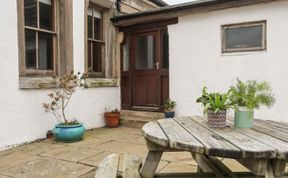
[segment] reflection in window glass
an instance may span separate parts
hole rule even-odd
[[[26,67],[28,69],[36,69],[36,32],[31,30],[25,30],[25,49]]]
[[[38,39],[39,45],[38,44],[39,48],[38,50],[39,56],[38,62],[39,60],[39,69],[42,70],[53,70],[53,66],[52,51],[53,46],[52,40],[53,36],[50,34],[38,32],[39,37],[39,41]]]
[[[93,17],[92,19],[93,14],[93,10],[90,6],[88,9],[88,14],[87,18],[88,22],[88,38],[93,38],[93,23],[92,21]]]
[[[135,41],[136,55],[136,69],[153,69],[154,67],[154,36],[152,35],[148,35],[146,36],[142,36],[136,37]]]
[[[24,2],[24,6],[25,22],[25,26],[36,27],[37,27],[37,4],[36,0],[25,0]]]
[[[262,26],[254,26],[252,27],[246,27],[227,29],[226,32],[226,47],[229,48],[244,48],[257,47],[261,47],[262,43]]]
[[[39,14],[40,18],[39,16],[40,27],[41,29],[52,30],[53,26],[52,28],[52,1],[50,0],[39,0]]]
[[[100,43],[94,42],[93,47],[93,71],[96,72],[102,72],[102,44]]]
[[[161,32],[162,36],[162,41],[163,45],[162,54],[163,61],[162,68],[164,69],[168,69],[169,67],[169,38],[168,31],[166,30]]]
[[[127,40],[125,40],[124,44],[122,46],[122,51],[123,67],[123,71],[129,71],[129,41]]]
[[[263,22],[247,23],[231,25],[228,25],[222,26],[223,34],[222,40],[223,44],[222,47],[223,47],[222,51],[225,52],[238,52],[245,51],[260,50],[264,50],[266,47],[266,33],[265,31],[266,27],[266,23],[264,20]]]

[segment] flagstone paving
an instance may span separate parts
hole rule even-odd
[[[67,178],[93,178],[98,164],[105,157],[111,153],[121,153],[119,171],[122,167],[123,153],[139,155],[143,161],[147,153],[147,149],[140,129],[137,129],[122,127],[112,129],[104,128],[87,131],[83,140],[79,142],[71,143],[60,143],[50,139],[21,146],[8,150],[0,151],[0,178]],[[158,167],[157,172],[165,173],[176,172],[195,172],[197,169],[197,163],[191,158],[191,154],[187,152],[177,153],[164,153]],[[236,171],[248,171],[237,163],[230,160],[223,160]]]

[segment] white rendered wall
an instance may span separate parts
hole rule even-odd
[[[265,80],[270,82],[273,88],[276,99],[275,105],[270,109],[262,108],[254,113],[257,118],[288,121],[288,37],[288,2],[285,1],[239,8],[234,8],[218,11],[180,17],[178,24],[169,26],[170,46],[170,95],[172,99],[176,100],[178,105],[176,111],[178,116],[185,115],[201,115],[203,110],[202,106],[194,101],[201,95],[202,86],[207,86],[210,91],[226,91],[235,81],[237,76],[243,80]],[[267,20],[267,51],[259,52],[250,52],[239,54],[221,54],[221,25],[254,21],[260,20]]]
[[[1,7],[0,18],[0,82],[0,124],[2,127],[0,130],[0,149],[8,148],[10,146],[32,141],[38,139],[45,138],[47,130],[51,130],[56,122],[52,115],[45,113],[42,108],[42,104],[47,98],[47,92],[39,90],[19,90],[18,52],[17,27],[17,7],[16,0],[0,0]],[[103,113],[105,107],[114,106],[120,107],[120,95],[119,88],[115,88],[105,88],[89,89],[85,91],[77,93],[71,101],[71,105],[67,113],[69,117],[80,119],[84,124],[87,129],[95,128],[104,126]],[[74,61],[75,71],[84,71],[84,1],[74,0],[73,16],[74,24],[73,35],[74,33]]]

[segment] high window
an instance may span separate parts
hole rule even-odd
[[[222,26],[222,51],[223,53],[232,52],[237,52],[254,51],[265,50],[266,48],[266,21],[260,21],[258,22],[253,22],[237,24],[225,25]]]
[[[104,56],[104,47],[105,43],[103,39],[103,17],[101,9],[91,5],[89,5],[87,13],[87,23],[88,29],[87,27],[88,33],[87,31],[88,37],[88,51],[87,49],[88,55],[88,70],[89,76],[96,76],[103,75],[104,71],[104,66],[103,62]]]
[[[24,12],[25,20],[24,24],[25,32],[25,67],[26,73],[30,73],[35,74],[42,72],[49,73],[54,73],[55,65],[56,40],[57,36],[55,25],[55,0],[24,0]]]

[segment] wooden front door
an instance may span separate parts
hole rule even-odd
[[[159,46],[159,41],[157,37],[157,32],[146,33],[136,34],[132,35],[132,39],[131,43],[133,48],[131,58],[133,67],[132,82],[132,109],[147,109],[158,110],[160,107],[160,82],[159,69],[160,61],[157,53],[158,53],[157,47]]]
[[[164,101],[169,98],[169,91],[168,62],[168,54],[163,54],[168,52],[168,36],[167,29],[158,29],[153,31],[139,32],[134,32],[129,34],[129,40],[127,41],[129,44],[129,52],[122,51],[122,58],[125,58],[124,53],[129,54],[129,59],[122,59],[121,85],[122,103],[122,109],[144,110],[151,111],[160,111]],[[129,66],[129,69],[126,67]],[[127,51],[127,45],[126,48]]]

